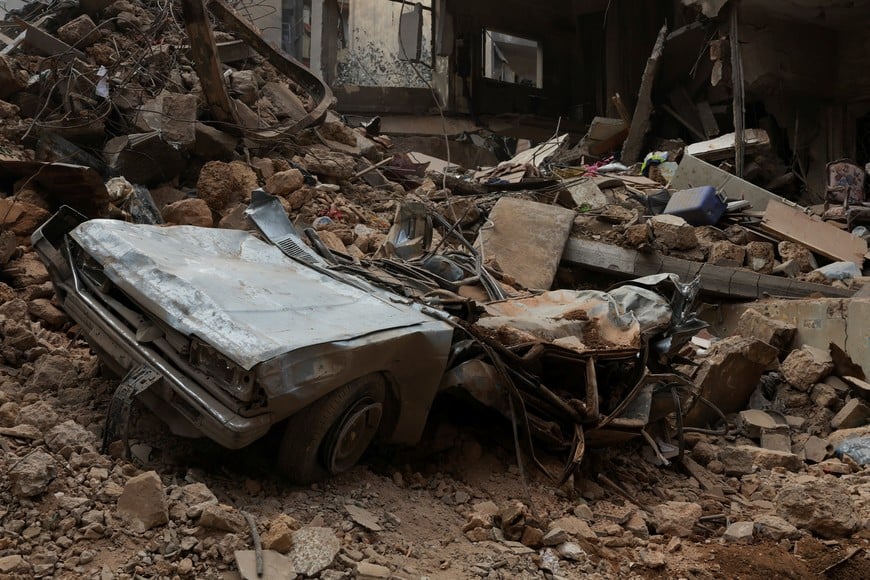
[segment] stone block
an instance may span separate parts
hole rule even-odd
[[[870,419],[870,408],[859,399],[850,399],[844,406],[831,420],[831,425],[833,429],[849,429],[861,427],[867,424]]]
[[[796,326],[766,316],[751,308],[742,314],[738,323],[738,333],[745,338],[752,338],[760,340],[780,350],[787,349],[794,339],[797,330]]]

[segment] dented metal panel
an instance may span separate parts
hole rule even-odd
[[[158,227],[135,225],[113,220],[92,220],[81,225],[71,233],[72,238],[103,266],[106,276],[145,310],[157,316],[179,332],[206,340],[234,362],[246,369],[281,354],[303,347],[329,342],[346,340],[384,330],[431,322],[432,318],[422,313],[416,305],[391,301],[374,288],[368,293],[286,258],[278,248],[242,231],[200,228],[188,226]]]

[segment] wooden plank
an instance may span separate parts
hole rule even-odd
[[[696,108],[705,132],[708,135],[712,137],[720,135],[720,129],[718,123],[715,118],[712,108],[709,102],[705,101],[701,101],[696,104]]]
[[[715,478],[709,470],[699,464],[687,455],[683,455],[682,464],[691,476],[695,478],[704,490],[717,497],[725,497],[723,487],[720,481]]]
[[[628,137],[624,145],[621,159],[626,165],[630,165],[640,160],[645,138],[650,128],[650,118],[653,112],[652,93],[658,71],[660,67],[663,50],[668,28],[666,23],[661,29],[645,68],[642,79],[638,97],[638,101],[632,119]]]
[[[868,250],[867,242],[863,239],[829,225],[817,217],[808,215],[796,209],[772,200],[767,206],[761,225],[763,230],[787,240],[803,244],[812,250],[832,260],[854,262],[860,269],[863,265],[864,257]]]
[[[203,96],[214,119],[222,124],[222,129],[236,134],[240,133],[240,122],[235,104],[231,100],[227,92],[222,72],[220,59],[211,23],[207,15],[203,0],[182,0],[182,7],[185,25],[191,42],[191,53],[196,71],[202,86]]]
[[[688,145],[685,150],[687,154],[709,162],[725,160],[733,157],[736,144],[735,133],[728,133],[717,138]],[[744,142],[747,154],[752,155],[770,149],[770,138],[764,129],[745,129],[743,142]]]
[[[675,273],[685,280],[700,276],[700,290],[709,295],[739,299],[754,300],[772,296],[791,298],[803,298],[815,294],[832,297],[851,297],[855,291],[755,273],[745,270],[711,265],[665,256],[656,252],[644,253],[599,242],[570,238],[567,243],[562,257],[563,264],[605,273],[624,278],[632,278],[661,273]]]

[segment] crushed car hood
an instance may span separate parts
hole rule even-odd
[[[372,287],[369,292],[328,276],[287,257],[277,248],[243,231],[185,226],[163,227],[131,224],[113,220],[92,220],[79,225],[71,234],[72,238],[103,267],[105,275],[136,303],[180,332],[198,337],[245,369],[298,348],[359,337],[380,331],[416,325],[434,320],[414,305],[390,302],[386,294]]]

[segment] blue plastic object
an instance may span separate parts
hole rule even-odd
[[[845,440],[835,450],[837,455],[840,456],[847,454],[860,465],[870,465],[870,436],[865,436],[861,437],[857,437]]]
[[[724,214],[727,208],[727,204],[718,194],[715,188],[711,186],[705,186],[676,192],[671,197],[663,213],[681,217],[694,226],[715,225]]]

